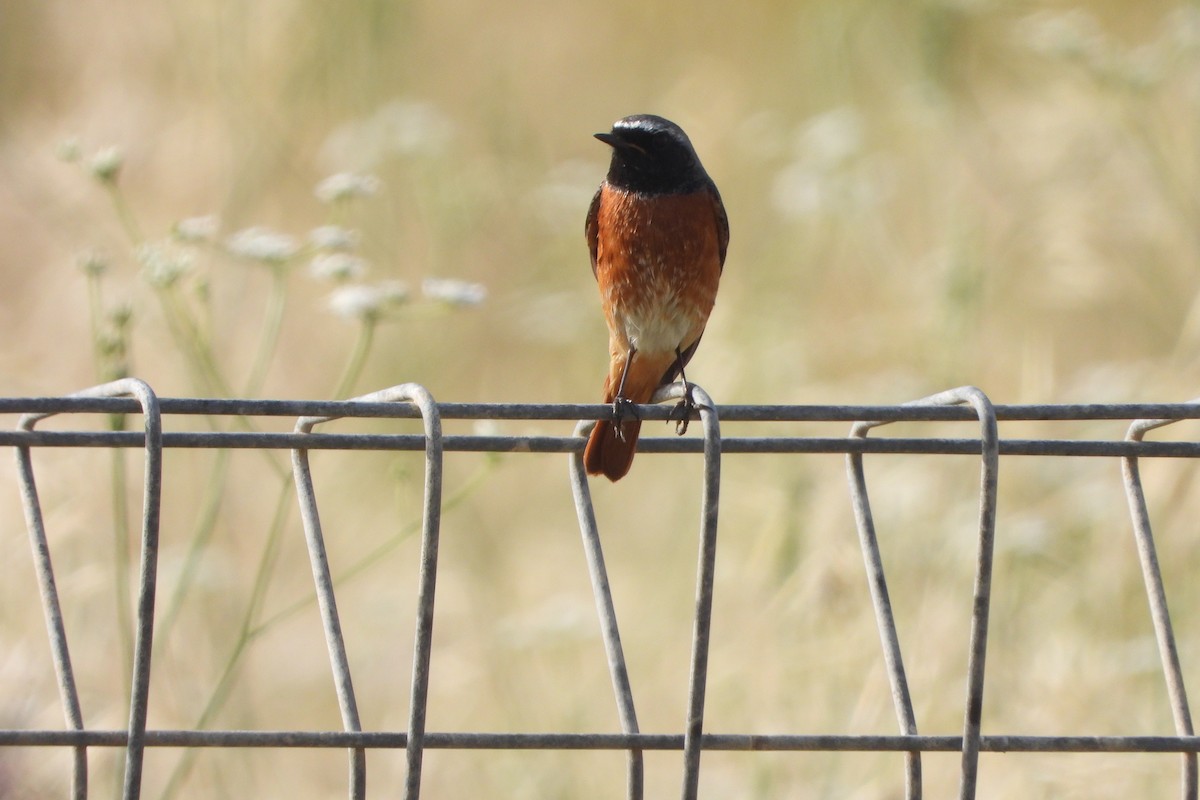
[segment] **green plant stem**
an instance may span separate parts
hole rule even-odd
[[[107,189],[118,219],[126,235],[135,247],[144,241],[140,226],[132,209],[120,187],[114,182],[105,182],[104,185]]]
[[[332,394],[335,399],[344,399],[350,396],[353,389],[360,377],[373,344],[377,320],[369,317],[363,319],[351,354]]]
[[[124,676],[123,686],[130,687],[132,676],[133,625],[129,546],[130,538],[127,486],[127,469],[123,449],[115,448],[110,451],[111,462],[110,479],[114,559],[114,596],[119,641],[123,658]],[[101,321],[104,314],[101,275],[89,272],[87,281],[90,324],[96,380],[101,383],[108,379]],[[109,415],[108,420],[109,429],[116,431],[124,429],[124,415]]]
[[[343,585],[357,577],[379,562],[384,557],[421,529],[421,520],[414,520],[402,526],[399,531],[334,577],[334,584]],[[443,514],[452,510],[466,500],[491,472],[496,461],[489,458],[463,485],[452,494],[444,499],[442,506]],[[265,633],[268,629],[317,602],[315,591],[298,599],[261,622],[251,633],[254,637]]]
[[[186,595],[195,581],[201,555],[209,543],[215,531],[222,497],[223,497],[231,451],[223,449],[216,451],[214,461],[208,477],[200,504],[200,511],[189,539],[190,543],[172,593],[167,603],[165,612],[159,619],[155,646],[165,646],[170,640],[170,634]]]
[[[261,390],[269,370],[270,363],[277,349],[286,305],[286,295],[288,271],[285,265],[272,265],[270,287],[267,299],[262,331],[260,335],[257,349],[243,393],[244,397],[256,397]]]
[[[168,327],[177,346],[187,356],[199,389],[204,392],[225,397],[233,396],[228,383],[221,374],[210,345],[202,334],[200,328],[192,318],[190,313],[173,288],[163,286],[157,293]]]
[[[250,644],[263,629],[255,624],[276,566],[292,493],[290,477],[281,484],[268,536],[257,569],[250,599],[244,611],[235,642],[226,660],[221,676],[192,729],[205,729],[221,710],[229,697],[243,656]],[[168,800],[177,794],[190,771],[197,751],[189,748],[183,755],[173,771],[161,795],[162,800]]]
[[[105,355],[102,343],[103,332],[101,324],[104,315],[101,278],[99,274],[89,272],[87,278],[90,330],[92,341],[94,365],[97,382],[102,383],[105,379]]]
[[[175,292],[169,288],[160,288],[156,293],[162,307],[164,317],[175,343],[188,359],[191,366],[193,381],[199,393],[227,397],[233,396],[230,386],[222,374],[210,345],[192,319],[186,307],[179,300]],[[289,473],[279,461],[276,453],[269,451],[260,451],[274,474],[281,477]],[[258,428],[247,418],[239,416],[233,419],[233,424],[245,431],[257,432]],[[211,418],[206,417],[211,427],[218,430]]]
[[[206,483],[200,509],[180,575],[161,621],[158,641],[165,643],[187,593],[194,582],[200,557],[215,531],[221,501],[228,472],[230,450],[219,450],[216,455]],[[286,281],[288,273],[283,264],[272,267],[271,287],[267,300],[263,326],[252,367],[242,396],[253,397],[259,394],[278,344],[286,302]],[[183,346],[190,344],[194,349],[194,362],[207,377],[210,383],[223,384],[211,353],[208,337],[201,336],[199,325],[189,324],[186,332],[179,328],[177,340]],[[171,303],[168,309],[169,315],[176,310],[184,311],[178,303]]]

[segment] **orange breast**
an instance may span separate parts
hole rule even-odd
[[[717,223],[712,197],[705,191],[684,195],[640,196],[606,187],[599,206],[596,275],[613,341],[623,349],[633,346],[641,353],[674,353],[676,348],[685,349],[699,337],[712,310],[721,272]]]

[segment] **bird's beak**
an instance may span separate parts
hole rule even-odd
[[[594,134],[595,138],[609,145],[618,151],[626,153],[633,151],[642,155],[646,155],[646,150],[641,146],[624,138],[613,132]]]

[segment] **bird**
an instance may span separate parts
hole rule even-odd
[[[684,369],[696,351],[713,308],[729,244],[729,221],[718,189],[704,168],[688,136],[680,126],[656,114],[638,114],[617,119],[610,131],[593,135],[612,149],[608,171],[592,200],[585,221],[585,236],[609,334],[610,366],[604,382],[604,401],[613,405],[613,418],[597,421],[584,450],[584,466],[589,475],[603,475],[614,482],[628,474],[635,452],[641,424],[634,405],[648,403],[657,390],[681,378],[685,389],[676,430],[682,436],[693,404]]]

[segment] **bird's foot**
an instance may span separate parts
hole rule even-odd
[[[625,441],[624,426],[624,422],[628,420],[635,420],[640,418],[638,413],[636,404],[627,398],[618,395],[613,401],[614,431],[617,437],[621,441]]]
[[[697,405],[692,396],[692,385],[684,380],[684,392],[683,397],[672,410],[669,421],[673,420],[676,425],[676,434],[680,436],[686,434],[692,413],[697,410]]]

